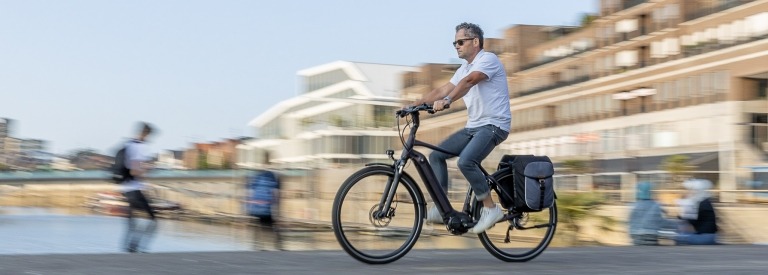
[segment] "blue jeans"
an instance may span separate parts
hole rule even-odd
[[[153,236],[156,230],[157,222],[154,209],[149,203],[149,201],[140,190],[135,190],[123,193],[129,204],[127,211],[127,221],[128,227],[125,234],[124,242],[125,250],[128,252],[134,253],[146,249],[147,244]],[[139,227],[140,222],[134,215],[134,210],[145,211],[149,217],[149,221],[145,222],[143,228]]]
[[[713,245],[718,244],[717,239],[717,234],[697,234],[683,233],[675,237],[675,245]]]
[[[469,183],[475,194],[478,201],[485,199],[489,194],[490,190],[485,177],[479,167],[483,159],[487,157],[494,148],[508,137],[509,133],[491,124],[473,128],[465,128],[451,135],[438,146],[449,152],[455,152],[459,159],[457,163],[458,167]],[[443,192],[448,189],[448,177],[446,160],[456,156],[437,151],[433,151],[429,156],[429,160],[436,177],[443,189]]]
[[[682,220],[678,220],[677,223],[678,229],[678,233],[674,239],[676,245],[713,245],[718,244],[717,239],[717,234],[713,233],[697,234],[688,221]]]

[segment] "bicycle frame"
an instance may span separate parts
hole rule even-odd
[[[395,161],[393,166],[395,170],[394,178],[388,181],[380,202],[377,217],[382,218],[389,214],[383,209],[390,209],[398,185],[392,182],[398,182],[409,159],[413,160],[416,169],[427,190],[443,217],[455,211],[451,204],[447,195],[442,189],[426,157],[421,153],[415,150],[414,147],[419,146],[442,152],[450,155],[457,156],[458,154],[451,152],[439,147],[416,139],[416,133],[420,125],[419,111],[409,113],[412,119],[410,133],[407,140],[404,144],[400,158]],[[469,213],[470,209],[471,189],[467,189],[464,206],[462,212]],[[486,170],[480,167],[487,180],[489,176]]]

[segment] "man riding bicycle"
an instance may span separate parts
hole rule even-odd
[[[468,118],[465,128],[449,136],[438,146],[458,155],[458,167],[469,183],[478,201],[483,203],[481,215],[476,225],[468,231],[479,235],[504,217],[501,208],[497,206],[490,195],[490,189],[479,166],[495,147],[507,138],[510,130],[511,118],[506,72],[505,68],[496,55],[483,50],[483,31],[478,25],[464,22],[456,26],[455,39],[453,43],[459,57],[467,61],[456,72],[448,83],[426,94],[412,105],[431,103],[436,111],[442,110],[452,102],[463,97],[467,110]],[[433,150],[429,157],[429,162],[445,193],[447,189],[448,176],[446,160],[454,156]],[[439,211],[433,204],[427,214],[427,222],[444,223]]]

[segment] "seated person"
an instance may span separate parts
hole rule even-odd
[[[678,201],[681,208],[679,217],[681,221],[677,236],[675,238],[675,243],[679,245],[708,245],[717,244],[717,234],[718,228],[716,222],[716,215],[711,200],[711,196],[708,190],[712,187],[712,183],[708,180],[702,179],[691,179],[684,182],[683,185],[689,191],[686,197]]]
[[[659,203],[653,199],[651,193],[652,185],[648,182],[640,182],[636,188],[636,201],[630,213],[629,220],[629,234],[634,245],[658,245],[659,231],[664,228],[668,224],[667,220],[662,216],[664,212]]]

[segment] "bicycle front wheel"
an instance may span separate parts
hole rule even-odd
[[[390,207],[382,210],[383,214],[379,216],[379,206],[388,182],[392,182],[394,177],[394,169],[386,166],[372,166],[363,169],[350,176],[341,186],[334,200],[332,216],[333,229],[337,240],[343,249],[355,259],[370,264],[384,264],[397,260],[406,254],[415,244],[421,231],[424,217],[424,207],[423,196],[411,178],[404,174],[396,184],[397,188]]]
[[[545,250],[553,239],[555,233],[557,222],[557,208],[555,202],[551,207],[539,212],[531,212],[517,213],[515,217],[510,220],[497,223],[495,226],[478,235],[482,244],[492,255],[501,260],[509,262],[524,262],[535,258]],[[505,173],[501,171],[494,175],[498,182],[504,181],[504,177],[512,177],[511,173]],[[479,217],[480,213],[479,203],[473,212],[475,217]],[[494,201],[499,202],[498,194],[491,191]],[[511,210],[505,209],[505,214],[514,214]]]

